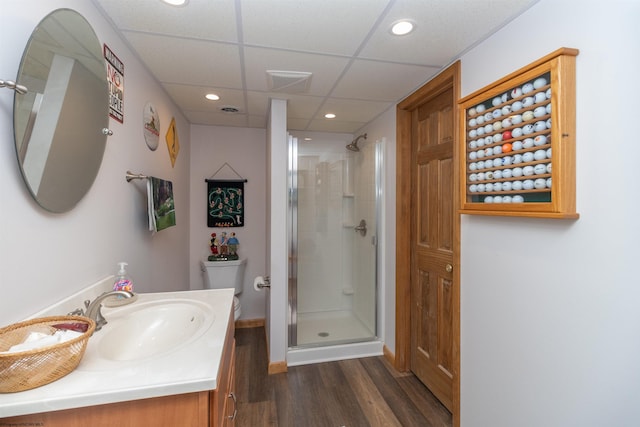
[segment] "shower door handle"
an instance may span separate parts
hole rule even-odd
[[[354,229],[356,232],[360,232],[361,236],[366,236],[367,230],[366,220],[362,219],[359,224],[358,226],[354,227]]]

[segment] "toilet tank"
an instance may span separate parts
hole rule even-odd
[[[211,289],[234,288],[236,295],[242,292],[246,259],[238,259],[240,260],[222,261],[202,261],[201,263],[204,279],[204,289]]]

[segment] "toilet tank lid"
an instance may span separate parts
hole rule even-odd
[[[228,266],[241,265],[246,263],[246,259],[242,258],[237,260],[217,261],[202,261],[202,264],[207,267],[216,266]]]

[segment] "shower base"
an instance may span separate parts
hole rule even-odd
[[[298,313],[297,320],[298,346],[289,349],[286,363],[290,366],[370,356],[383,355],[383,344],[362,322],[349,311],[337,311],[313,313]]]

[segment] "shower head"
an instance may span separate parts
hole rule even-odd
[[[359,147],[357,145],[359,139],[364,138],[366,141],[367,137],[367,135],[366,133],[359,136],[355,139],[349,144],[346,147],[348,150],[356,152],[360,151]]]

